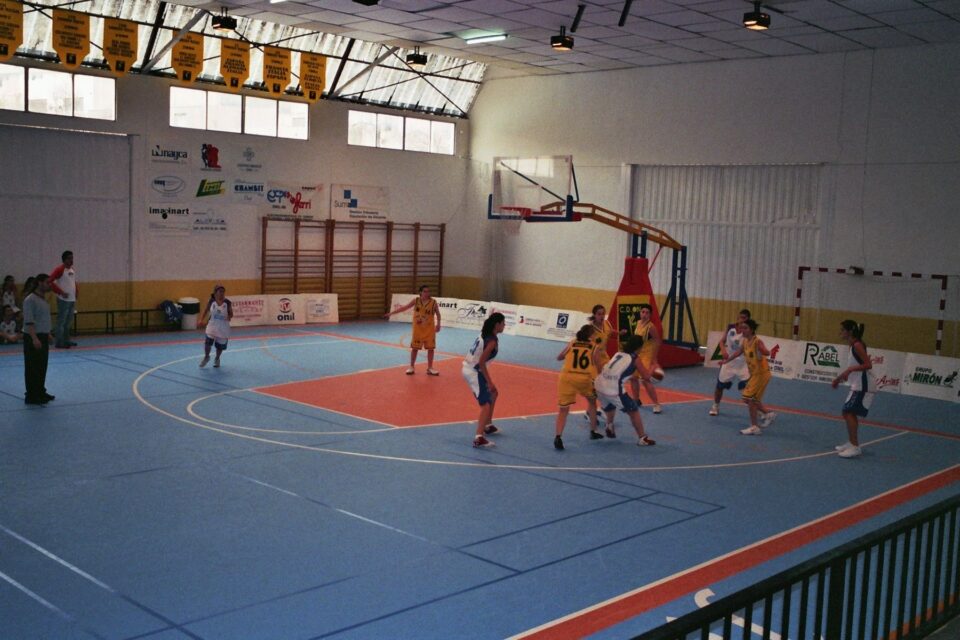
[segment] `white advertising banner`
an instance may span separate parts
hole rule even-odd
[[[305,300],[306,314],[306,323],[339,323],[338,304],[338,295],[334,293],[314,293],[312,294],[302,294]]]
[[[305,219],[324,218],[322,210],[324,198],[324,185],[302,185],[265,182],[265,199],[264,212],[271,215],[292,215]]]
[[[518,308],[518,319],[515,334],[522,336],[547,339],[547,327],[548,319],[552,310],[547,308],[520,305]]]
[[[489,303],[481,301],[467,300],[456,300],[456,308],[441,307],[441,317],[444,326],[471,330],[479,332],[485,320],[489,315]]]
[[[960,373],[960,359],[914,354],[906,354],[901,385],[901,394],[912,395],[941,400],[956,401],[960,384],[958,377]]]
[[[389,197],[389,189],[385,187],[355,185],[333,184],[330,190],[330,215],[334,220],[351,221],[367,220],[372,221],[382,221],[388,219],[390,206]]]
[[[519,315],[519,306],[503,303],[491,302],[489,308],[490,313],[498,312],[503,314],[505,318],[505,328],[504,333],[508,335],[517,335],[517,330]]]
[[[719,368],[721,365],[722,354],[720,348],[720,343],[725,334],[724,332],[716,331],[709,331],[706,346],[706,355],[704,359],[704,367],[711,368]]]
[[[850,347],[846,345],[837,345],[828,343],[799,341],[798,344],[803,345],[802,350],[800,367],[796,377],[802,380],[831,383],[838,374],[845,369],[849,360]]]
[[[233,317],[230,324],[233,326],[254,326],[266,324],[264,320],[266,307],[266,296],[258,295],[246,295],[242,296],[228,296],[232,303]]]
[[[394,293],[391,297],[390,311],[394,311],[404,306],[416,297],[416,294],[400,294]],[[412,323],[413,312],[412,308],[402,313],[396,313],[388,318],[390,322],[397,322]],[[437,299],[438,303],[442,308],[441,299]],[[442,311],[441,312],[441,318],[443,318]]]
[[[868,355],[871,361],[875,379],[876,391],[892,393],[900,393],[902,384],[904,368],[906,362],[907,354],[902,352],[883,350],[868,348]]]
[[[233,312],[232,326],[291,325],[302,325],[307,323],[338,322],[338,298],[336,294],[292,294],[290,295],[252,295],[230,296]]]
[[[579,311],[559,310],[550,310],[546,331],[548,339],[567,342],[573,339],[581,326],[587,322],[588,314]]]
[[[768,363],[771,373],[775,377],[790,379],[798,378],[802,365],[805,343],[786,338],[779,338],[761,335],[760,339],[770,352]],[[834,372],[833,377],[837,376]]]

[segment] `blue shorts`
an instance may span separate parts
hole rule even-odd
[[[482,373],[472,367],[464,366],[462,369],[462,374],[464,378],[478,402],[481,406],[491,403],[493,399],[488,387],[486,379]]]
[[[227,350],[227,339],[222,339],[222,341],[218,341],[214,338],[210,336],[205,336],[205,346],[208,347],[212,346],[216,343],[218,349],[223,350]]]
[[[602,394],[598,394],[598,399],[599,405],[605,412],[619,409],[624,413],[632,413],[639,410],[639,403],[626,393],[622,393],[617,396],[609,396]]]
[[[861,417],[866,417],[874,396],[874,392],[868,392],[860,390],[851,390],[842,408],[842,413],[849,413]]]

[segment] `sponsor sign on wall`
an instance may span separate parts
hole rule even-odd
[[[158,196],[164,198],[179,198],[184,192],[186,187],[186,183],[184,179],[178,176],[172,175],[160,175],[153,178],[150,183],[150,187],[153,193],[154,197]]]
[[[470,330],[478,332],[481,330],[483,323],[490,313],[490,307],[489,303],[484,301],[464,300],[461,299],[456,301],[456,309],[441,308],[441,316],[443,325],[458,328]]]
[[[76,68],[80,66],[90,49],[90,42],[89,15],[58,9],[53,9],[52,44],[59,57],[62,64],[68,68]]]
[[[338,322],[338,295],[330,293],[316,293],[312,294],[230,296],[234,314],[231,324],[235,326],[280,325],[302,325],[307,323]]]
[[[193,212],[189,206],[167,203],[159,203],[147,205],[148,229],[152,232],[167,235],[182,235],[191,232],[193,221]]]
[[[235,164],[238,171],[250,173],[255,173],[259,172],[263,169],[263,165],[255,149],[250,146],[246,146],[240,154],[241,159]]]
[[[516,331],[516,335],[539,338],[546,338],[550,315],[552,310],[548,308],[520,305],[518,308],[518,317]]]
[[[777,338],[769,336],[760,336],[761,340],[770,352],[768,359],[768,365],[773,376],[783,378],[792,379],[798,377],[801,367],[804,351],[804,343],[785,338]],[[830,382],[837,374],[833,373]]]
[[[266,197],[266,184],[263,182],[258,182],[250,180],[236,180],[232,183],[231,192],[235,202],[248,204],[264,202]]]
[[[0,62],[10,59],[22,43],[23,31],[23,4],[16,0],[0,0]]]
[[[150,150],[150,161],[156,163],[166,163],[183,165],[189,163],[190,153],[186,148],[156,144]]]
[[[295,215],[305,219],[312,219],[316,217],[316,213],[322,200],[324,185],[288,185],[267,182],[265,192],[267,212],[272,215]]]
[[[891,393],[900,393],[907,354],[906,353],[870,348],[868,352],[875,380],[875,390]]]
[[[138,25],[130,21],[104,17],[103,55],[112,74],[119,76],[126,74],[136,60],[138,49]]]
[[[802,380],[830,383],[846,368],[850,350],[849,346],[815,342],[800,342],[803,346],[800,368],[796,377]]]
[[[935,399],[956,401],[960,385],[960,360],[951,358],[913,354],[907,354],[903,371],[901,386],[901,393]]]
[[[333,219],[346,221],[355,220],[386,220],[389,215],[389,188],[382,187],[334,184],[331,187],[330,214]]]

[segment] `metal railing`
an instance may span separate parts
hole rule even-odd
[[[717,640],[762,638],[766,640],[898,640],[902,638],[923,638],[960,612],[960,538],[958,534],[960,494],[771,577],[635,638],[641,640]]]

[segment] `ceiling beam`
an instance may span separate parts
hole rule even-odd
[[[182,29],[176,33],[172,39],[165,45],[160,50],[154,57],[141,68],[141,73],[148,73],[170,49],[188,33],[208,12],[204,10],[198,10]]]

